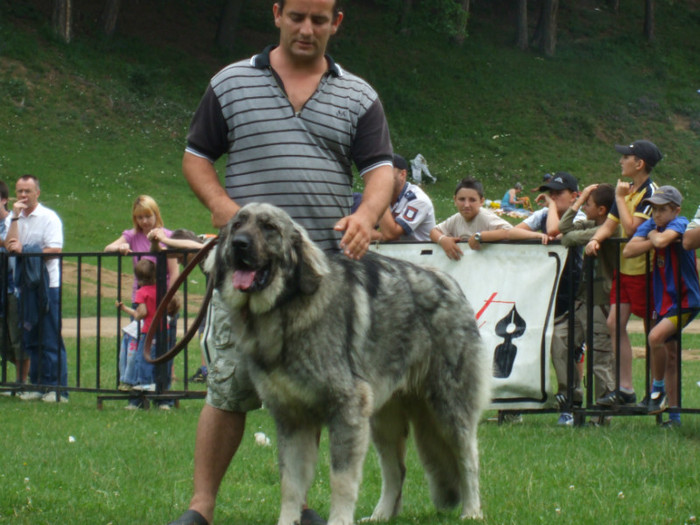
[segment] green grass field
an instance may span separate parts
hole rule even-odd
[[[528,188],[538,184],[544,171],[570,170],[582,183],[615,182],[620,172],[612,145],[644,137],[655,140],[666,156],[653,173],[658,183],[676,185],[686,196],[683,213],[691,217],[700,201],[700,104],[697,57],[700,53],[700,4],[696,1],[656,2],[656,43],[641,41],[642,1],[620,0],[620,13],[612,17],[601,1],[560,2],[558,54],[550,59],[512,48],[512,22],[490,2],[476,2],[468,40],[459,48],[429,28],[415,27],[409,35],[393,31],[395,16],[385,7],[398,2],[353,0],[330,52],[338,62],[374,85],[384,103],[395,149],[407,157],[424,153],[438,182],[425,188],[434,201],[438,220],[453,214],[452,191],[457,180],[470,174],[484,181],[488,198],[497,199],[518,179]],[[244,1],[242,36],[233,54],[204,49],[220,7],[216,2],[198,2],[196,14],[188,1],[168,0],[168,15],[185,8],[185,16],[165,16],[162,2],[139,2],[149,34],[138,34],[123,25],[113,41],[79,32],[71,45],[58,44],[47,29],[47,1],[0,2],[0,178],[11,183],[23,173],[35,173],[42,181],[41,201],[58,212],[64,221],[66,252],[98,252],[131,226],[130,209],[136,195],[151,194],[160,204],[166,226],[212,233],[208,214],[191,193],[180,172],[188,123],[210,76],[229,62],[251,55],[276,38],[268,0]],[[124,411],[124,401],[108,401],[98,412],[95,393],[72,393],[70,404],[53,406],[0,396],[0,524],[164,524],[185,509],[190,496],[195,428],[203,400],[184,400],[176,411]],[[700,513],[700,414],[684,414],[682,428],[664,432],[651,417],[617,417],[605,428],[559,428],[554,413],[526,415],[523,425],[498,425],[486,421],[480,426],[481,482],[485,523],[691,524]],[[266,412],[251,413],[247,434],[221,489],[216,522],[247,525],[275,523],[280,498],[273,424]],[[414,448],[410,448],[403,512],[395,524],[456,524],[457,513],[434,514]],[[96,339],[80,341],[81,386],[116,386],[116,335],[101,339],[101,366],[95,364]],[[369,452],[356,516],[369,515],[380,492],[380,478],[374,452]],[[324,434],[321,459],[308,502],[328,516],[328,453]],[[700,407],[700,361],[686,361],[684,365],[684,406]],[[113,298],[90,295],[80,316],[113,311]],[[64,285],[64,316],[77,316],[76,287]],[[256,447],[252,437],[257,430],[270,435],[273,447]],[[644,362],[635,360],[636,392],[643,392]],[[684,347],[700,349],[700,336],[688,334]],[[67,340],[71,365],[78,357],[75,340]],[[199,353],[189,352],[189,373],[199,365]],[[183,380],[182,357],[175,372]],[[643,346],[643,336],[634,336],[633,344]],[[114,257],[104,266],[117,271]],[[172,33],[186,46],[172,44]],[[202,278],[192,288],[200,294]]]
[[[124,411],[124,402],[106,402],[103,411],[96,410],[94,394],[73,394],[70,403],[59,406],[2,397],[0,401],[4,439],[0,455],[0,523],[25,524],[163,524],[185,509],[190,496],[194,435],[202,400],[182,401],[178,410]],[[480,425],[481,489],[486,524],[561,523],[693,523],[700,510],[700,475],[697,462],[700,419],[697,415],[683,415],[683,427],[671,431],[657,427],[653,417],[615,417],[610,427],[561,428],[555,424],[556,414],[525,415],[523,424],[501,425],[485,421]],[[246,437],[222,486],[218,501],[217,523],[268,524],[277,520],[279,494],[274,424],[265,410],[250,414]],[[394,524],[445,524],[458,522],[457,513],[436,514],[431,504],[422,471],[412,445],[409,449],[403,511]],[[380,477],[374,451],[369,450],[356,517],[369,516],[380,491]],[[319,466],[308,500],[326,517],[329,505],[327,438],[323,435]],[[271,437],[272,448],[255,446],[253,434],[260,431]],[[685,368],[690,379],[700,379],[700,367],[696,361]],[[688,398],[700,403],[700,388],[695,387]]]

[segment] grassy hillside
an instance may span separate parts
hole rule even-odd
[[[613,145],[644,137],[657,143],[666,156],[653,173],[657,182],[676,184],[687,197],[686,214],[692,215],[700,200],[696,178],[700,170],[700,66],[700,6],[698,2],[656,2],[656,42],[648,45],[641,37],[643,10],[638,0],[622,0],[620,14],[608,13],[602,0],[562,3],[557,57],[550,59],[512,48],[514,33],[506,1],[478,2],[470,24],[470,37],[461,48],[416,21],[409,35],[398,33],[391,9],[377,9],[374,3],[346,0],[346,17],[330,51],[343,66],[369,80],[378,90],[386,108],[395,149],[408,157],[423,153],[440,182],[427,188],[435,202],[439,219],[452,213],[451,195],[456,180],[469,174],[484,180],[489,198],[499,198],[516,179],[534,187],[545,171],[568,170],[584,183],[616,181],[619,171]],[[179,170],[188,121],[211,75],[226,63],[249,55],[275,39],[269,0],[251,0],[246,3],[239,47],[228,55],[211,48],[217,12],[214,4],[181,0],[142,2],[135,6],[125,5],[116,38],[107,42],[92,33],[100,2],[77,1],[76,39],[68,46],[53,40],[47,27],[47,6],[37,0],[0,6],[0,98],[0,178],[12,182],[23,173],[34,173],[42,180],[42,199],[64,217],[68,251],[100,250],[130,224],[130,205],[136,195],[148,192],[160,203],[167,226],[211,231],[207,212],[192,196]]]

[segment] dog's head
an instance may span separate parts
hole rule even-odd
[[[307,232],[282,209],[263,203],[252,203],[243,207],[220,232],[220,239],[215,255],[207,263],[216,288],[220,291],[224,300],[232,306],[241,306],[247,303],[252,313],[260,313],[270,310],[278,303],[298,294],[311,294],[315,292],[323,275],[329,271],[326,255],[309,239]]]

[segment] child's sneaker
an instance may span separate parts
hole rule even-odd
[[[206,366],[201,366],[197,371],[190,379],[191,382],[199,383],[203,383],[206,382],[207,370]]]
[[[665,392],[656,392],[649,395],[649,400],[647,406],[647,413],[652,415],[661,413],[668,408],[668,403],[667,396]]]
[[[126,383],[120,383],[118,386],[118,390],[120,391],[127,392],[132,390],[133,388],[134,387],[130,384]]]
[[[568,412],[562,412],[557,422],[558,425],[565,426],[573,426],[574,424],[574,418],[572,413]]]

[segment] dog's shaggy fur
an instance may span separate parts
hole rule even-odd
[[[276,421],[281,479],[281,510],[278,525],[290,525],[298,521],[305,494],[311,483],[317,454],[319,428],[328,425],[331,463],[331,525],[351,525],[370,434],[380,459],[383,480],[381,497],[372,514],[374,520],[387,520],[399,512],[405,470],[404,459],[409,420],[413,423],[416,445],[429,481],[432,500],[439,509],[461,505],[461,518],[481,517],[478,476],[477,423],[488,398],[490,377],[489,358],[483,348],[472,309],[456,282],[447,275],[405,262],[370,253],[359,261],[324,254],[283,210],[266,204],[248,204],[221,231],[217,252],[210,262],[210,272],[233,317],[233,329],[249,364],[253,384]]]

